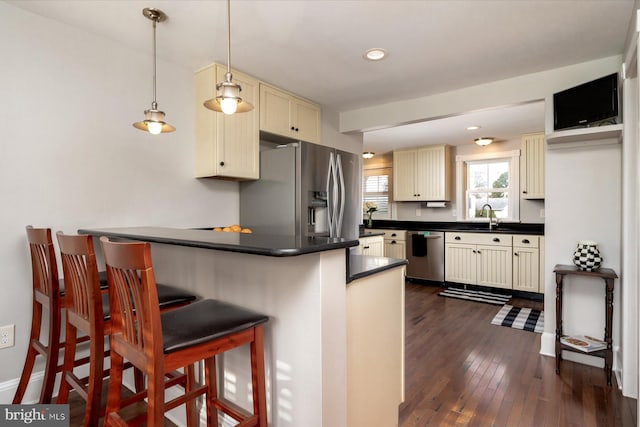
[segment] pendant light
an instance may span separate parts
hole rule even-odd
[[[237,113],[247,112],[253,110],[253,105],[244,100],[240,97],[241,87],[240,85],[232,81],[232,74],[230,68],[231,32],[230,23],[230,0],[227,0],[227,27],[228,31],[227,60],[227,71],[225,75],[225,80],[216,85],[217,94],[216,98],[210,99],[204,102],[204,106],[209,109],[218,112],[222,112],[229,115]]]
[[[166,133],[175,131],[175,128],[164,121],[165,115],[163,111],[158,110],[156,98],[156,26],[157,22],[162,22],[167,19],[167,15],[159,9],[149,8],[144,8],[142,14],[153,22],[153,100],[150,109],[144,111],[145,119],[132,125],[136,128],[154,134]]]

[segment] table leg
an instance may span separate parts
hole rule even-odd
[[[563,285],[563,281],[564,275],[556,273],[556,336],[555,345],[556,367],[556,374],[560,374],[560,366],[562,358],[562,350],[561,343],[560,339],[562,335],[562,305]]]
[[[605,336],[605,340],[607,344],[607,348],[605,354],[605,370],[607,378],[607,383],[610,387],[612,384],[612,365],[613,361],[612,340],[612,328],[613,306],[613,295],[614,283],[613,279],[605,279],[606,285],[606,313]]]

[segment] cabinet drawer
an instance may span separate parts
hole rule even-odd
[[[539,236],[535,235],[513,235],[513,247],[522,247],[539,248]]]
[[[406,241],[406,230],[377,230],[384,232],[384,236],[383,236],[385,240],[389,240]]]
[[[512,235],[485,233],[471,233],[447,232],[445,235],[445,242],[448,243],[475,244],[502,246],[512,246]]]

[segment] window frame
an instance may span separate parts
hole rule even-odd
[[[481,163],[485,161],[489,162],[501,160],[509,162],[509,186],[508,197],[510,217],[499,220],[502,222],[520,222],[519,205],[520,205],[519,194],[519,178],[520,150],[511,150],[508,151],[456,156],[456,202],[458,207],[457,212],[457,221],[462,222],[486,222],[487,218],[468,218],[467,196],[468,176],[468,163]]]
[[[362,206],[367,200],[367,194],[371,194],[377,197],[384,197],[386,194],[387,200],[387,205],[388,209],[386,213],[379,211],[374,212],[372,216],[373,219],[392,219],[392,208],[393,196],[392,192],[393,186],[393,176],[391,167],[377,167],[375,168],[366,168],[363,170],[362,181]],[[366,192],[365,184],[367,176],[387,176],[387,183],[388,185],[387,192],[376,192],[370,193]],[[363,218],[366,218],[366,214],[363,207]]]

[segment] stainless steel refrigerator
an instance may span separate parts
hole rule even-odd
[[[260,177],[258,181],[244,182],[240,183],[240,221],[243,227],[251,227],[256,233],[293,235],[300,236],[324,236],[357,239],[362,216],[361,201],[361,158],[357,155],[328,147],[304,142],[292,142],[285,144],[273,144],[262,141],[260,156]]]

